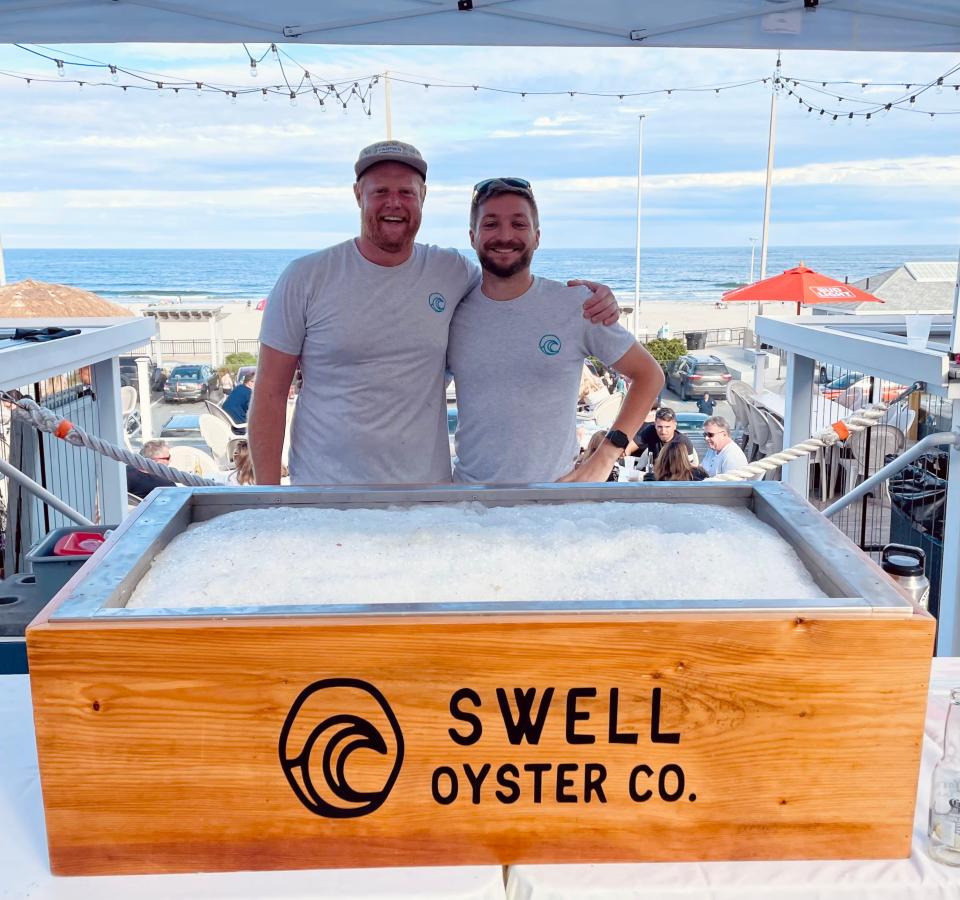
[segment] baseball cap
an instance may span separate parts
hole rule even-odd
[[[427,165],[420,153],[414,146],[403,142],[395,141],[382,141],[369,145],[361,150],[355,165],[355,174],[358,179],[366,170],[375,165],[384,162],[397,162],[408,166],[416,170],[425,180],[427,171]]]

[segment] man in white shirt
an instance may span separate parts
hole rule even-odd
[[[451,326],[447,360],[457,383],[459,420],[456,441],[458,461],[454,476],[455,482],[489,484],[570,481],[604,482],[663,385],[663,372],[656,360],[621,326],[603,327],[584,320],[581,307],[587,293],[584,287],[572,287],[532,274],[531,263],[540,239],[539,214],[531,186],[524,178],[490,178],[476,185],[471,208],[470,238],[483,270],[482,283],[473,289],[457,308]],[[633,382],[603,443],[577,468],[573,468],[580,447],[576,437],[576,407],[583,362],[590,355],[626,374]]]
[[[731,427],[728,421],[722,416],[715,416],[705,420],[703,433],[708,449],[701,461],[701,465],[709,476],[719,475],[749,465],[746,457],[741,448],[730,437]]]

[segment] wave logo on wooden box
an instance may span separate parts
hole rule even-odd
[[[368,682],[350,678],[334,678],[313,682],[299,694],[287,715],[279,739],[279,754],[281,766],[296,796],[306,808],[317,815],[329,818],[357,818],[374,812],[385,802],[398,777],[404,756],[404,741],[397,718],[383,694]],[[351,783],[347,772],[350,757],[355,751],[373,751],[383,757],[382,765],[364,767],[362,783]]]

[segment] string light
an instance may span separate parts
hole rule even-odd
[[[844,81],[819,78],[814,80],[782,75],[779,56],[775,75],[740,82],[708,85],[662,87],[640,91],[514,90],[477,84],[447,83],[393,73],[390,80],[402,83],[421,84],[425,91],[431,88],[465,89],[518,95],[523,103],[528,97],[567,96],[571,103],[578,93],[590,98],[606,98],[622,102],[629,98],[654,95],[667,99],[676,91],[682,93],[712,92],[716,96],[725,91],[771,82],[774,89],[796,99],[809,117],[816,108],[820,117],[827,115],[831,125],[841,117],[849,124],[860,117],[868,124],[878,115],[887,115],[893,108],[925,114],[932,119],[939,115],[960,115],[960,110],[919,109],[918,98],[927,91],[943,96],[944,88],[953,88],[955,94],[960,91],[960,65],[923,84],[907,83],[881,83],[863,79]],[[358,81],[327,84],[324,92],[314,84],[311,72],[273,42],[261,55],[254,54],[243,44],[251,77],[259,77],[259,63],[269,56],[279,65],[285,85],[246,88],[223,85],[205,85],[200,81],[162,80],[118,66],[68,54],[72,66],[98,67],[108,71],[111,83],[126,92],[128,88],[148,86],[160,93],[196,87],[195,95],[199,97],[206,90],[222,93],[235,103],[239,95],[260,91],[262,100],[266,101],[270,92],[286,94],[293,106],[302,88],[311,90],[325,112],[324,98],[332,96],[346,112],[349,101],[356,97],[365,113],[371,117],[371,88],[379,82],[380,74],[369,75],[363,88]],[[870,86],[875,89],[906,87],[908,93],[886,102],[871,102],[864,96],[846,96],[830,87],[849,84],[861,94]],[[65,78],[66,59],[40,52],[51,48],[32,49],[18,44],[17,48],[54,62],[58,78]],[[19,78],[30,85],[33,80],[47,80],[36,76],[0,71],[2,77]],[[802,95],[808,91],[825,94],[826,104],[811,102]],[[85,80],[75,82],[81,90],[86,86],[106,87],[112,84]],[[283,60],[300,68],[299,81],[287,72]],[[119,85],[120,71],[135,83]]]

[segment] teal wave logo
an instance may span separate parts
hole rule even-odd
[[[445,309],[446,305],[446,301],[443,295],[439,293],[430,293],[428,300],[428,304],[432,310],[438,313],[442,313]]]
[[[558,354],[562,346],[562,343],[559,337],[553,334],[546,334],[539,340],[539,348],[545,355],[554,356]]]

